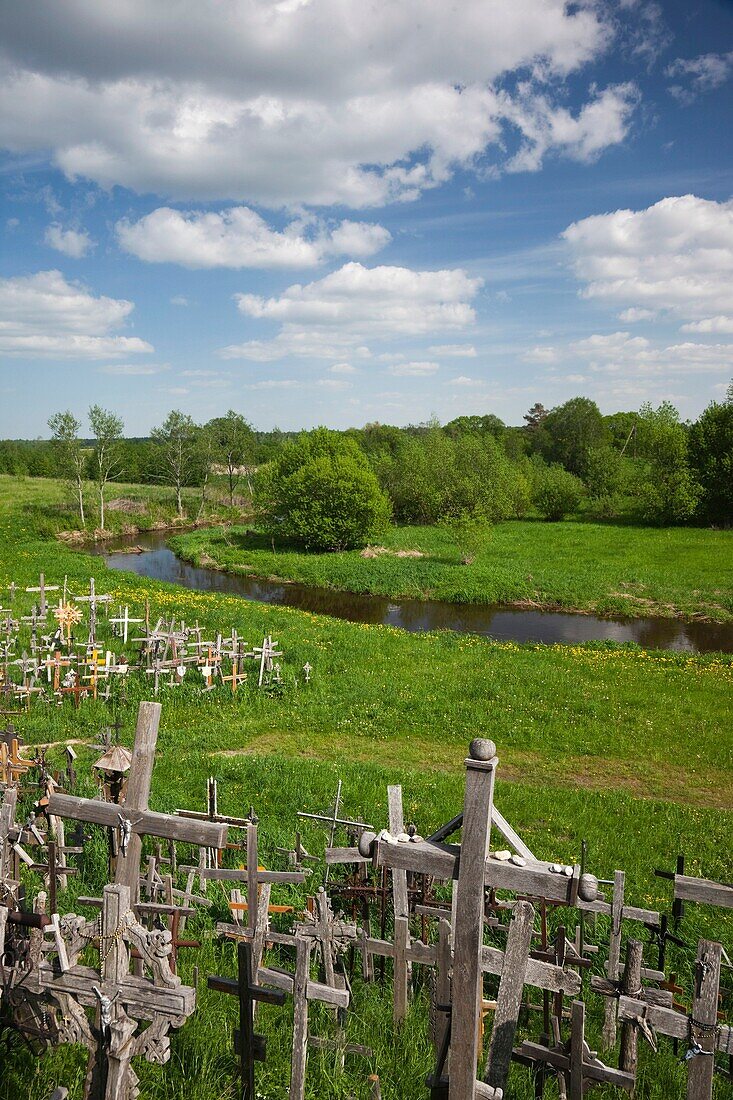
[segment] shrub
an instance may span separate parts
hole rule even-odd
[[[271,535],[296,541],[309,550],[343,550],[363,545],[382,532],[390,520],[390,505],[364,455],[354,441],[322,428],[286,443],[279,457],[257,478],[256,497],[263,525]]]
[[[533,498],[535,506],[544,518],[551,521],[559,521],[567,514],[576,512],[584,496],[584,486],[581,480],[558,464],[547,465],[536,463],[534,467],[533,483]]]

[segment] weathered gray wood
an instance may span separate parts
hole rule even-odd
[[[571,1034],[569,1096],[569,1100],[583,1100],[583,1062],[585,1018],[585,1006],[583,1002],[577,1000],[572,1003],[571,1026]]]
[[[540,960],[528,958],[525,973],[525,983],[554,993],[561,993],[565,996],[579,996],[581,989],[581,979],[577,971]],[[504,953],[494,947],[484,946],[481,953],[481,964],[484,972],[501,976],[504,963]]]
[[[534,922],[534,907],[529,903],[520,901],[515,905],[509,929],[492,1030],[484,1079],[487,1084],[496,1088],[506,1088],[515,1034],[521,1005]]]
[[[616,870],[614,874],[614,880],[608,960],[606,966],[607,977],[612,981],[618,981],[620,973],[620,966],[622,923],[624,904],[625,882],[625,872]],[[604,1021],[602,1033],[602,1041],[605,1048],[609,1049],[615,1045],[617,1029],[616,1025],[617,1005],[615,999],[609,998],[604,1003]]]
[[[733,886],[720,883],[710,880],[675,874],[674,879],[674,895],[675,899],[695,902],[728,908],[733,908]]]
[[[341,1008],[347,1008],[350,1001],[349,990],[330,987],[318,982],[309,979],[307,985],[307,996],[309,1000],[315,1000]],[[258,982],[292,993],[294,988],[294,975],[268,967],[261,967],[258,972]],[[309,939],[308,943],[312,946],[313,941]]]
[[[257,918],[257,894],[259,877],[258,866],[258,825],[251,823],[247,825],[246,836],[246,846],[247,860],[246,873],[248,910],[247,915],[247,922],[251,932],[255,929]]]
[[[134,745],[125,798],[126,806],[138,813],[147,811],[148,807],[155,757],[155,751],[162,708],[160,703],[141,702],[139,707]],[[115,878],[117,883],[128,886],[132,902],[137,900],[139,885],[138,880],[142,841],[141,834],[132,832],[125,859],[118,859]]]
[[[628,1090],[633,1084],[633,1079],[630,1075],[612,1067],[606,1066],[596,1059],[584,1062],[582,1068],[583,1078],[588,1081],[611,1084]],[[571,1067],[571,1058],[560,1049],[557,1050],[545,1047],[540,1044],[525,1040],[520,1046],[519,1051],[523,1056],[539,1062],[544,1062],[569,1074]]]
[[[689,1040],[689,1016],[675,1010],[649,1005],[640,1000],[626,997],[622,995],[619,999],[619,1017],[620,1021],[645,1019],[656,1032],[674,1038],[685,1041]],[[729,1052],[733,1047],[733,1027],[720,1023],[715,1041],[716,1049],[720,1052]]]
[[[298,936],[296,942],[296,969],[293,981],[294,1014],[293,1029],[293,1043],[291,1063],[291,1079],[289,1096],[290,1100],[304,1100],[308,1039],[308,1001],[307,992],[309,980],[310,956],[312,941]]]
[[[474,1095],[479,1044],[479,1032],[482,992],[482,958],[484,890],[484,870],[488,850],[496,768],[498,762],[494,742],[477,740],[471,743],[466,764],[463,826],[457,889],[460,917],[454,930],[453,1003],[451,1042],[451,1070],[449,1082],[449,1100],[466,1100]]]
[[[674,996],[672,992],[668,990],[657,989],[653,987],[644,987],[637,999],[642,1000],[647,1004],[663,1008],[672,1008]],[[591,990],[602,996],[618,997],[618,983],[612,982],[608,979],[594,974],[591,978]]]
[[[643,945],[641,941],[632,939],[628,941],[622,987],[625,995],[634,997],[639,996],[642,991],[641,982],[641,976],[643,952]],[[638,1030],[633,1024],[627,1021],[622,1026],[619,1068],[636,1076],[638,1060]]]
[[[306,882],[311,873],[309,870],[299,871],[274,871],[263,869],[257,869],[257,879],[258,883],[283,884],[301,884]],[[248,869],[217,868],[196,868],[196,872],[203,880],[224,881],[248,882]],[[189,870],[184,867],[180,870]]]
[[[439,924],[438,942],[436,966],[436,979],[434,989],[435,1003],[433,1007],[433,1043],[435,1054],[437,1059],[443,1045],[450,1020],[450,1014],[437,1006],[450,1006],[451,999],[452,951],[451,945],[452,931],[449,920],[441,918]],[[444,1065],[444,1073],[449,1073],[449,1065]]]
[[[395,1025],[400,1025],[407,1013],[408,993],[410,978],[410,966],[407,955],[409,944],[409,903],[407,883],[407,872],[402,869],[392,869],[392,891],[395,926],[394,931],[395,949],[393,971],[393,1013]],[[404,833],[404,823],[401,785],[387,787],[389,831],[396,838]]]
[[[372,862],[371,857],[362,855],[357,848],[343,847],[334,847],[325,849],[325,861],[327,865],[344,864],[367,864]]]
[[[492,824],[500,834],[515,851],[518,854],[529,860],[534,860],[535,858],[532,852],[513,828],[494,805],[492,808]]]
[[[136,811],[128,801],[121,805],[53,792],[49,802],[49,811],[63,818],[77,820],[115,829],[119,824],[120,815],[132,825],[132,837],[147,835],[209,847],[224,847],[228,828],[218,824],[201,821],[186,820],[150,810]],[[132,868],[131,846],[128,846],[127,860]],[[136,876],[140,872],[136,866]]]
[[[688,1061],[687,1100],[711,1100],[714,1070],[715,1032],[717,1017],[722,947],[720,943],[700,939],[698,947],[695,980],[695,991],[693,999],[690,1026],[691,1049],[695,1050],[695,1043],[702,1049]]]

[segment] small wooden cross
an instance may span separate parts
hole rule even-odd
[[[59,585],[50,586],[45,584],[45,574],[40,572],[39,585],[34,587],[27,587],[26,592],[32,593],[39,592],[39,618],[46,619],[47,609],[46,593],[50,591],[59,591]]]
[[[235,1050],[240,1059],[242,1083],[242,1100],[255,1100],[255,1060],[266,1061],[266,1042],[264,1037],[254,1033],[254,1008],[255,1002],[281,1006],[285,1003],[286,992],[262,986],[252,979],[252,947],[247,941],[240,940],[237,945],[238,975],[237,979],[208,975],[207,988],[239,997],[239,1027],[234,1034]]]

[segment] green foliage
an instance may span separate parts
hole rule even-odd
[[[308,549],[341,550],[362,545],[382,532],[389,522],[390,507],[366,458],[354,442],[324,428],[304,433],[295,441],[287,443],[278,459],[259,477],[256,491],[261,517],[272,536],[296,541]]]
[[[699,510],[703,518],[709,522],[730,526],[733,522],[733,389],[731,389],[727,400],[723,403],[711,403],[689,431],[689,461],[696,480],[701,488]]]
[[[452,541],[460,550],[462,564],[472,564],[477,556],[485,550],[491,541],[493,533],[493,528],[484,517],[464,510],[460,512],[444,517],[439,525],[448,535]]]
[[[529,490],[526,478],[520,467],[509,460],[503,448],[490,433],[479,435],[469,433],[452,439],[438,426],[432,425],[422,436],[404,436],[393,455],[382,454],[374,464],[381,483],[392,499],[396,517],[404,522],[435,523],[444,517],[464,513],[479,517],[489,523],[524,514],[529,503]]]
[[[52,441],[56,451],[57,463],[55,473],[65,477],[73,492],[77,503],[81,527],[85,528],[84,491],[84,479],[87,462],[87,457],[79,437],[81,423],[68,411],[56,413],[49,418],[48,425],[52,433]]]
[[[533,503],[541,515],[547,520],[558,521],[577,511],[585,493],[583,482],[558,463],[547,465],[541,461],[533,463]]]
[[[695,514],[700,494],[700,488],[693,478],[687,463],[688,444],[686,427],[680,422],[678,412],[670,402],[664,402],[656,409],[646,402],[639,410],[636,437],[638,453],[641,461],[637,495],[641,512],[645,519],[662,524],[687,522]]]
[[[225,416],[213,419],[207,425],[213,445],[213,454],[214,460],[224,466],[228,482],[230,507],[234,507],[234,495],[242,475],[242,469],[247,462],[251,463],[254,450],[254,439],[251,425],[241,415],[230,409]]]
[[[576,397],[555,408],[541,420],[534,433],[535,447],[549,463],[561,463],[569,472],[581,477],[586,474],[589,452],[607,445],[609,435],[602,416],[595,402],[587,398]]]
[[[193,419],[177,410],[172,410],[161,426],[151,431],[151,439],[158,446],[160,454],[159,479],[175,488],[178,515],[183,517],[182,488],[194,479],[197,465],[200,460],[200,452],[198,448],[198,428]]]
[[[122,472],[120,444],[124,427],[122,419],[112,412],[104,409],[98,405],[91,405],[88,416],[95,443],[92,465],[99,498],[100,514],[100,526],[103,531],[105,527],[105,487],[110,480]]]

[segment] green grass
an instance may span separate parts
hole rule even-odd
[[[231,572],[278,577],[313,585],[393,597],[432,598],[464,603],[500,603],[634,616],[657,615],[708,619],[723,622],[733,620],[733,532],[691,528],[651,528],[579,522],[549,524],[537,521],[509,521],[493,528],[487,545],[469,566],[461,563],[462,551],[447,531],[434,527],[392,528],[381,542],[390,552],[366,559],[359,551],[323,554],[302,552],[290,547],[274,547],[255,531],[242,527],[179,534],[172,543],[177,553],[196,564],[212,564]],[[418,550],[424,557],[397,557],[396,551]]]
[[[221,689],[202,697],[192,682],[161,694],[163,714],[151,804],[157,810],[203,806],[206,776],[218,777],[222,811],[241,815],[252,802],[260,815],[263,859],[271,867],[285,866],[274,848],[292,844],[298,809],[327,809],[339,778],[344,781],[344,811],[380,826],[386,824],[386,783],[403,782],[406,815],[425,834],[461,808],[463,762],[468,741],[477,734],[494,737],[500,756],[497,803],[538,855],[570,862],[578,857],[582,838],[589,842],[589,867],[605,879],[624,867],[630,901],[649,907],[669,907],[669,884],[653,876],[654,866],[671,866],[678,851],[686,852],[691,872],[729,881],[733,799],[730,730],[733,718],[733,658],[712,655],[697,657],[608,646],[551,647],[507,645],[451,634],[410,635],[385,627],[367,627],[213,594],[198,593],[107,570],[101,561],[48,540],[58,489],[0,480],[0,584],[32,584],[43,568],[50,583],[68,577],[73,592],[95,575],[97,586],[138,614],[149,597],[152,610],[227,631],[233,626],[252,644],[271,631],[284,649],[282,693],[268,697],[250,683],[236,697]],[[200,966],[199,1011],[174,1039],[172,1060],[163,1070],[140,1063],[142,1096],[154,1100],[228,1100],[237,1096],[230,1040],[235,1008],[231,999],[205,991],[206,972],[233,973],[233,951],[214,942],[208,916],[188,926],[200,936],[202,951],[182,954],[184,981]],[[365,989],[357,982],[348,1038],[372,1044],[376,1055],[371,1066],[347,1059],[346,1074],[338,1075],[332,1059],[313,1055],[309,1061],[308,1097],[367,1097],[367,1070],[379,1070],[385,1100],[416,1100],[426,1095],[423,1080],[432,1063],[425,1035],[425,995],[419,995],[402,1034],[392,1036],[390,989]],[[53,764],[60,764],[66,738],[80,739],[78,770],[82,775],[95,756],[90,746],[110,714],[103,702],[85,702],[78,712],[67,701],[62,708],[37,707],[13,720],[27,742],[61,742],[48,753]],[[3,1063],[0,1098],[43,1100],[57,1082],[71,1087],[73,1100],[81,1095],[83,1055],[65,1047],[38,1062],[15,1046]],[[290,1011],[267,1010],[260,1021],[269,1043],[269,1062],[259,1070],[259,1092],[269,1100],[286,1097]],[[684,1071],[664,1042],[657,1058],[643,1046],[639,1100],[666,1100],[684,1095]],[[681,931],[690,944],[702,933],[732,943],[733,914],[691,905]],[[132,677],[121,712],[125,742],[131,744],[138,701],[149,695],[149,684]],[[82,881],[71,886],[68,908],[76,892],[101,889],[103,864],[100,844],[91,845]],[[691,953],[672,950],[670,966],[689,983]],[[512,1097],[529,1100],[532,1094],[526,1072],[515,1069]],[[322,851],[325,835],[311,826],[304,837],[310,851]],[[590,996],[591,1042],[597,1037],[601,1002]],[[273,900],[301,902],[300,892],[281,886]],[[212,887],[215,920],[225,917],[223,894]],[[314,668],[312,683],[304,685],[300,669],[307,660]],[[730,1086],[718,1081],[716,1100],[731,1096]],[[328,1029],[329,1020],[317,1013],[315,1030]]]

